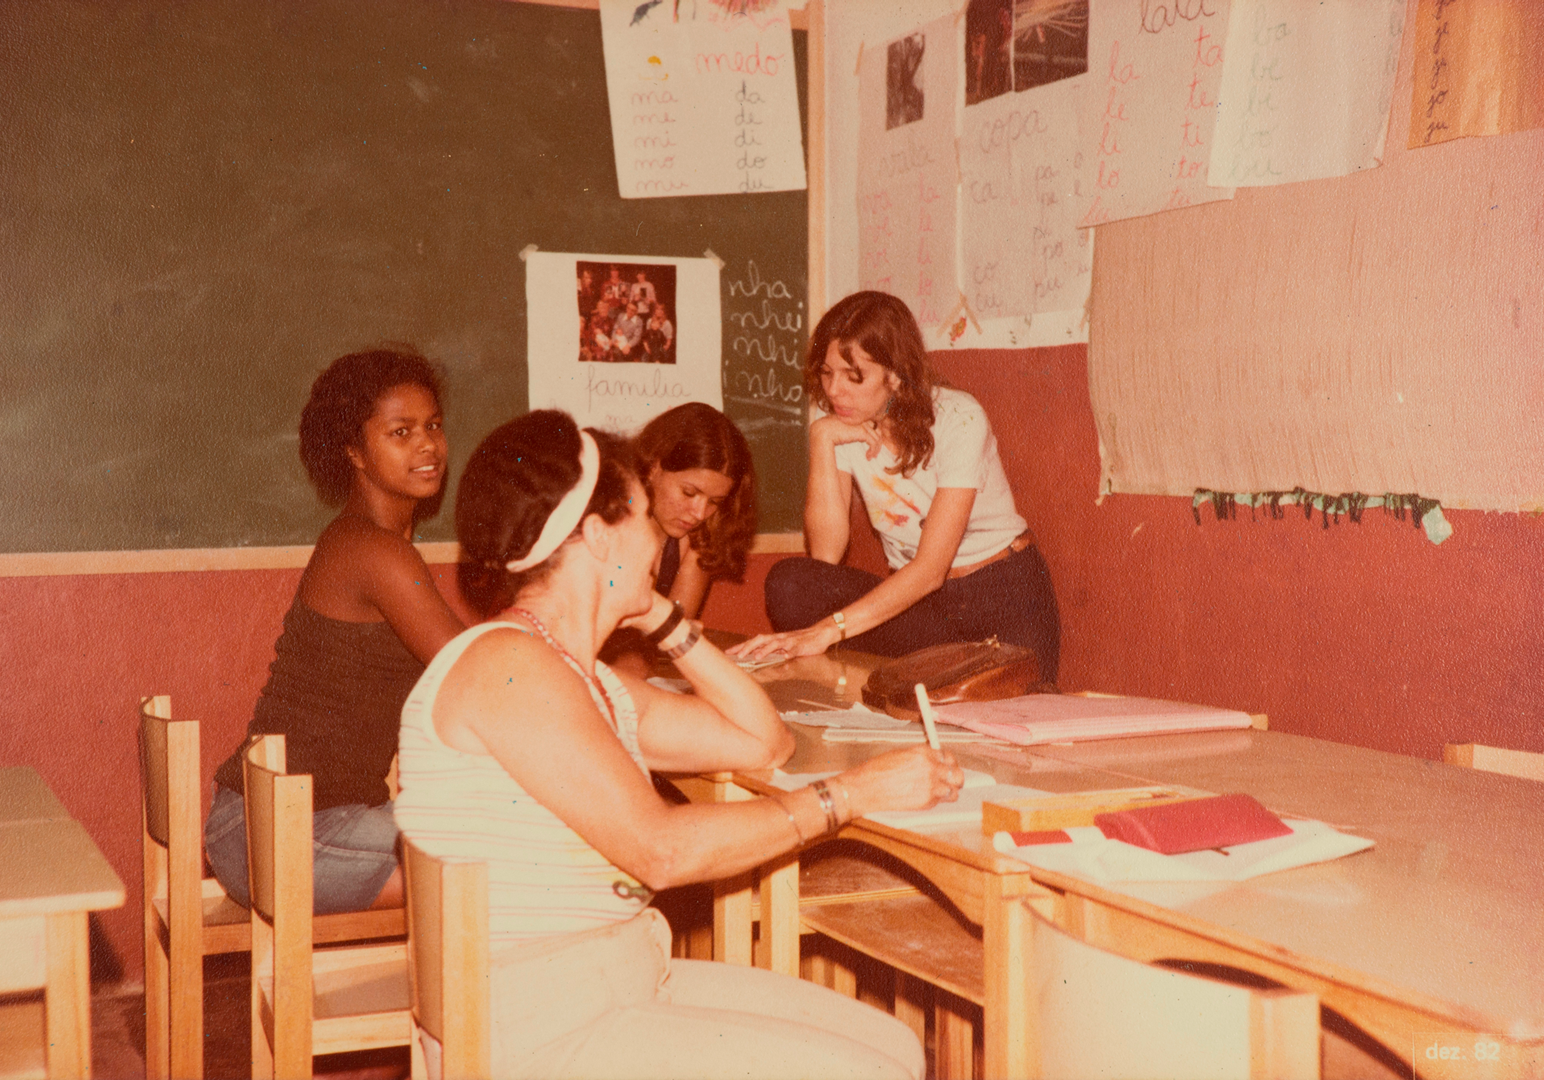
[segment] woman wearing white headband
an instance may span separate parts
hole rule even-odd
[[[463,592],[490,619],[454,639],[432,662],[403,709],[397,820],[404,835],[431,853],[489,863],[494,1076],[725,1076],[751,1069],[757,1076],[922,1076],[923,1051],[907,1028],[883,1013],[806,982],[755,969],[670,958],[669,928],[648,903],[653,890],[741,873],[871,810],[925,807],[956,796],[964,777],[952,757],[920,747],[887,754],[829,780],[773,799],[706,805],[669,804],[655,791],[648,773],[768,768],[787,760],[794,741],[764,693],[652,587],[660,541],[627,444],[605,433],[580,431],[566,414],[543,410],[501,426],[476,450],[460,483],[456,513]],[[618,625],[636,627],[691,680],[694,695],[673,695],[605,666],[595,654]]]

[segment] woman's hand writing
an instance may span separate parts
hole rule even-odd
[[[964,771],[948,751],[935,751],[924,745],[881,754],[840,774],[838,779],[848,792],[854,819],[874,811],[927,809],[940,801],[955,801],[964,782]]]

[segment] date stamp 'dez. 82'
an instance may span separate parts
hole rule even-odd
[[[1544,1044],[1519,1044],[1498,1035],[1480,1033],[1424,1031],[1413,1033],[1411,1063],[1416,1075],[1429,1080],[1485,1080],[1540,1075],[1544,1067]]]

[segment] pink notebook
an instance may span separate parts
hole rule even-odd
[[[1085,697],[1074,695],[1042,694],[983,702],[964,702],[937,707],[937,720],[1023,745],[1091,740],[1168,733],[1250,727],[1250,716],[1240,711],[1138,697]]]
[[[1293,832],[1282,820],[1251,796],[1239,793],[1095,815],[1094,823],[1107,837],[1167,855],[1219,848],[1287,835]]]

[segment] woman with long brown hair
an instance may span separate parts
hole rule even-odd
[[[1017,512],[985,410],[972,396],[936,382],[929,371],[921,332],[905,303],[887,293],[868,291],[850,295],[833,306],[817,324],[807,356],[804,387],[820,414],[809,426],[810,470],[804,518],[809,557],[783,560],[773,567],[766,580],[766,605],[775,633],[753,637],[730,651],[744,658],[814,655],[843,640],[869,652],[896,656],[933,644],[996,638],[1035,650],[1044,681],[1055,681],[1059,659],[1059,616],[1049,573],[1024,519]],[[858,489],[893,572],[884,578],[840,564],[848,546],[851,496]]]
[[[687,618],[698,617],[712,580],[721,577],[741,577],[756,528],[755,474],[749,448],[739,429],[722,413],[707,404],[692,402],[674,408],[653,419],[633,440],[644,482],[651,495],[653,517],[666,536],[655,588],[669,599],[680,603]]]

